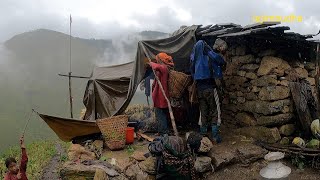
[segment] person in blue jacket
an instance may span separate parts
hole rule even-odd
[[[221,143],[221,137],[219,133],[219,129],[221,120],[218,121],[217,115],[218,115],[216,99],[215,98],[215,94],[217,94],[215,89],[217,86],[214,79],[222,79],[222,71],[221,66],[225,65],[225,61],[221,55],[213,51],[203,40],[200,40],[194,45],[192,53],[190,57],[191,70],[191,74],[195,82],[196,82],[198,99],[201,115],[201,123],[200,130],[201,134],[206,135],[209,126],[211,126],[212,134],[211,139],[217,143]]]

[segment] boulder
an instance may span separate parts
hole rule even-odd
[[[252,127],[247,127],[241,128],[237,130],[240,134],[246,136],[251,137],[257,140],[261,140],[266,142],[269,143],[274,143],[278,142],[281,138],[280,134],[277,128],[268,128],[260,126],[250,126]]]
[[[69,160],[95,160],[96,158],[96,156],[94,152],[91,152],[85,149],[85,147],[84,147],[79,144],[72,144],[69,148],[68,152],[68,156]]]
[[[209,158],[210,156],[212,160],[212,164],[213,164],[215,169],[218,169],[235,162],[237,161],[236,149],[233,147],[226,149],[225,147],[219,146],[215,146],[215,148],[212,148],[210,152],[208,154]]]
[[[238,158],[240,161],[241,162],[245,164],[250,164],[248,163],[254,162],[260,159],[263,159],[264,157],[268,152],[267,150],[262,148],[259,146],[251,144],[246,144],[248,145],[238,147],[237,150]]]
[[[138,173],[136,177],[137,180],[156,180],[156,177],[154,175],[150,175],[146,173],[142,172],[143,173]]]
[[[246,99],[249,100],[258,100],[258,96],[253,92],[249,92],[251,93],[246,93],[245,96]]]
[[[260,64],[262,60],[261,58],[256,58],[255,62],[258,64]]]
[[[258,54],[259,57],[269,56],[273,56],[277,53],[275,52],[277,51],[270,49],[262,51],[259,53]]]
[[[295,68],[304,68],[305,67],[304,64],[298,61],[295,61],[292,63],[292,67]]]
[[[257,87],[258,86],[253,86],[251,92],[256,93],[254,92],[258,92],[262,89]]]
[[[281,126],[279,130],[280,134],[287,136],[288,136],[292,135],[295,131],[295,125],[293,124],[288,124]]]
[[[305,64],[305,69],[309,71],[315,70],[316,67],[314,63],[309,62]]]
[[[315,84],[315,78],[310,78],[309,76],[306,80],[310,83],[311,86],[314,86]]]
[[[270,76],[263,76],[257,79],[252,80],[251,83],[254,86],[262,87],[263,86],[268,86],[277,85],[278,83],[278,82],[276,78],[277,77],[272,76],[268,75]]]
[[[241,64],[247,64],[254,63],[255,61],[255,59],[253,55],[245,55],[241,56],[236,56],[232,57],[232,63],[234,63],[238,65]]]
[[[252,72],[253,72],[259,68],[259,65],[255,64],[246,64],[242,66],[241,65],[240,70],[242,70]]]
[[[230,47],[232,48],[228,48],[231,55],[234,56],[236,55],[236,48],[234,47]]]
[[[111,180],[129,180],[124,174],[120,174],[119,176],[113,177],[108,178]]]
[[[239,125],[246,126],[255,126],[257,123],[255,118],[251,115],[247,113],[243,112],[240,112],[242,113],[238,113],[236,116],[236,120],[241,124]]]
[[[272,102],[260,101],[247,101],[241,106],[241,110],[249,112],[262,114],[266,115],[270,115],[279,112],[281,112],[286,105],[287,107],[290,103],[290,100],[286,100],[281,100]]]
[[[285,114],[291,112],[290,110],[290,106],[284,106],[283,110],[281,112]]]
[[[244,88],[239,88],[240,91],[244,93],[248,93],[252,90],[251,89],[250,87],[242,87]],[[242,84],[245,86],[245,84],[248,84],[246,83]]]
[[[297,72],[297,73],[300,78],[307,78],[308,76],[308,71],[305,69],[300,67],[298,68],[293,69]]]
[[[275,68],[271,70],[270,73],[270,74],[280,76],[278,77],[284,76],[285,72],[285,71],[286,70],[282,69]]]
[[[288,113],[286,114],[280,114],[272,116],[262,116],[257,119],[257,124],[263,126],[273,126],[282,125],[287,123],[291,121],[293,117],[293,114]]]
[[[289,85],[289,81],[287,80],[282,80],[278,82],[278,84],[283,86],[288,87]]]
[[[247,50],[246,46],[242,45],[241,46],[237,46],[235,50],[236,51],[235,54],[238,55],[242,56],[246,54],[246,48]]]
[[[144,155],[146,153],[143,152],[138,151],[134,152],[131,156],[131,158],[136,160],[139,161],[143,161],[147,159]]]
[[[93,161],[87,161],[86,160],[87,164],[83,163],[76,163],[73,161],[69,161],[65,162],[60,170],[60,177],[63,179],[77,180],[80,179],[93,179],[97,172],[102,172],[99,170],[102,170],[107,174],[110,179],[121,176],[112,166],[106,162],[102,162],[97,160]],[[97,174],[101,175],[100,173]]]
[[[239,109],[237,105],[230,104],[226,106],[225,107],[226,110],[231,110],[229,111],[235,112],[239,111]]]
[[[237,74],[239,76],[244,77],[246,75],[246,71],[238,71]]]
[[[259,159],[262,159],[267,152],[267,151],[259,146],[249,143],[237,143],[231,146],[221,143],[222,144],[215,145],[215,146],[209,153],[209,157],[211,157],[213,165],[214,165],[215,169],[220,169],[225,166],[233,163],[237,163],[239,162],[247,164],[251,163]]]
[[[212,169],[212,165],[211,163],[212,159],[210,157],[206,157],[204,156],[202,157],[197,157],[197,158],[194,165],[196,171],[200,173],[204,173],[209,171],[214,169]]]
[[[266,56],[262,58],[261,64],[259,69],[258,70],[258,76],[261,76],[269,74],[272,70],[276,68],[284,72],[285,70],[290,69],[290,65],[285,61],[279,58],[271,56]]]
[[[137,174],[141,174],[143,173],[138,164],[131,164],[133,165],[129,166],[125,172],[125,174],[128,178],[129,176],[129,179],[137,179],[136,176],[137,178]]]
[[[94,179],[92,180],[109,180],[109,178],[104,170],[100,169],[96,169],[95,176],[94,174]]]
[[[245,103],[245,101],[246,101],[244,97],[238,97],[237,100],[237,102],[243,104],[241,103]]]
[[[231,62],[229,63],[227,63],[225,72],[224,73],[225,76],[237,75],[239,66],[238,64]]]
[[[252,72],[247,72],[249,73],[246,73],[245,77],[249,79],[253,79],[251,80],[256,79],[258,78],[256,74]]]
[[[238,97],[243,97],[244,96],[243,92],[239,91],[237,91],[236,94]]]
[[[259,93],[259,98],[260,100],[269,101],[279,100],[288,98],[290,95],[290,91],[288,87],[282,86],[269,86],[267,87],[263,87]]]
[[[316,77],[316,72],[317,71],[313,70],[309,72],[308,75],[309,76],[313,78]]]
[[[232,99],[236,99],[237,98],[237,94],[234,92],[229,92],[229,97]]]
[[[231,86],[235,85],[233,86],[241,87],[247,80],[247,78],[238,76],[231,76],[227,78],[225,78],[226,87],[227,86]]]
[[[203,137],[201,141],[201,146],[200,144],[199,152],[203,153],[207,153],[208,152],[212,149],[213,145],[213,144],[209,138],[207,137]]]
[[[149,174],[156,174],[156,169],[155,165],[156,161],[156,157],[154,157],[150,156],[150,157],[146,159],[146,160],[139,163],[139,168],[140,166],[141,170]]]
[[[290,145],[291,143],[290,139],[287,137],[283,137],[280,141],[279,143],[282,145]]]

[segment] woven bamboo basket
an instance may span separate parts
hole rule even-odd
[[[169,96],[175,98],[181,98],[182,95],[185,90],[191,83],[192,78],[191,77],[190,75],[187,75],[181,72],[171,70],[169,73],[168,86],[169,92]]]
[[[125,147],[126,137],[126,128],[128,124],[128,116],[126,115],[118,115],[120,116],[115,116],[103,119],[99,119],[96,121],[99,128],[104,138],[104,140],[106,144],[110,150],[119,150],[124,148]]]

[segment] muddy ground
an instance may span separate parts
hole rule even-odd
[[[59,180],[60,178],[59,172],[60,170],[61,164],[62,166],[61,156],[66,154],[65,149],[60,145],[62,144],[56,143],[56,149],[57,153],[53,156],[49,162],[44,168],[42,173],[41,180]]]

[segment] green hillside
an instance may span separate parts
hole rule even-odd
[[[64,77],[58,76],[58,72],[66,74],[69,70],[69,36],[59,32],[43,29],[32,31],[17,35],[5,42],[0,51],[0,84],[1,90],[0,97],[2,101],[0,104],[0,121],[4,125],[0,126],[0,130],[5,136],[0,136],[0,151],[9,146],[17,143],[20,134],[25,124],[27,118],[32,108],[40,112],[65,117],[69,117],[68,79]],[[143,32],[126,36],[131,40],[118,39],[101,40],[93,39],[85,39],[72,37],[72,71],[74,75],[89,76],[94,65],[103,62],[103,65],[108,65],[110,61],[113,63],[117,62],[117,55],[126,55],[122,57],[134,58],[137,42],[142,39],[149,39],[162,37],[166,35],[165,33],[149,31],[145,36]],[[26,135],[27,140],[41,139],[51,137],[55,137],[53,133],[41,119],[34,115],[28,127]],[[74,104],[74,116],[78,118],[81,108],[84,107],[82,101],[83,96],[86,85],[86,79],[73,79],[72,84]],[[133,99],[137,102],[146,102],[141,93]]]

